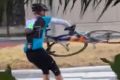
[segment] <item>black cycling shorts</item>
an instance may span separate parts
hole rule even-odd
[[[35,50],[30,50],[26,52],[26,55],[29,61],[36,65],[38,68],[42,69],[44,75],[45,74],[49,74],[49,70],[51,70],[56,76],[60,74],[60,71],[56,63],[50,55],[42,48]]]

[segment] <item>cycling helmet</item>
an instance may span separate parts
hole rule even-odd
[[[48,11],[48,10],[47,6],[41,3],[35,3],[33,4],[32,5],[32,11],[34,12],[41,11],[45,10],[43,11]]]

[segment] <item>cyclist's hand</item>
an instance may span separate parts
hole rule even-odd
[[[70,29],[68,28],[70,27],[65,27],[64,29],[65,31]]]
[[[65,30],[70,30],[76,26],[75,24],[69,27],[65,27],[64,31]]]

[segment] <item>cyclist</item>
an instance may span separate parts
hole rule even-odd
[[[56,80],[63,80],[62,75],[61,77],[61,73],[56,63],[50,55],[48,55],[48,54],[43,47],[44,37],[45,31],[47,27],[51,24],[56,24],[65,25],[63,26],[68,27],[72,25],[67,21],[62,19],[55,18],[50,16],[45,16],[46,11],[48,11],[48,7],[47,9],[46,5],[39,3],[35,3],[33,4],[32,5],[32,11],[34,12],[35,18],[26,21],[25,34],[26,32],[26,41],[25,45],[24,50],[29,61],[39,68],[40,69],[42,70],[43,74],[43,80],[49,80],[49,70],[50,70],[54,73]]]

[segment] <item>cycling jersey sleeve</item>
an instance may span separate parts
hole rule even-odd
[[[67,21],[62,19],[55,18],[51,18],[51,24],[54,24],[63,25],[67,27],[72,25]]]

